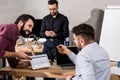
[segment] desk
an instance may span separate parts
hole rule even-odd
[[[75,73],[74,69],[63,70],[62,68],[54,64],[53,66],[52,64],[52,67],[46,69],[32,70],[32,68],[31,67],[23,68],[11,68],[8,66],[0,69],[0,75],[12,75],[22,77],[20,76],[31,77],[41,77],[56,78],[66,78],[67,75],[71,74],[75,74]],[[112,73],[110,80],[120,80],[120,76],[113,74]],[[116,62],[111,62],[111,66],[116,66]]]
[[[110,79],[111,80],[120,80],[120,76],[115,74],[111,74]],[[111,67],[116,66],[117,66],[117,62],[111,62]]]
[[[19,76],[22,77],[20,76],[31,77],[41,77],[56,78],[64,78],[68,75],[70,74],[74,74],[74,69],[63,70],[62,68],[56,65],[52,65],[52,67],[46,69],[32,70],[32,68],[31,67],[23,68],[11,68],[8,66],[0,69],[0,75],[10,75]]]

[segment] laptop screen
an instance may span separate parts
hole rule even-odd
[[[60,54],[56,49],[56,53],[57,59],[56,58],[57,65],[62,65],[69,64],[73,64],[73,63],[66,54]],[[78,53],[78,51],[77,47],[66,47],[76,54]]]

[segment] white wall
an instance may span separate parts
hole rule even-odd
[[[43,17],[44,16],[48,14],[49,13],[48,10],[47,1],[49,0],[0,0],[0,24],[5,23],[13,23],[18,16],[23,13],[27,13],[32,15],[39,19],[39,18],[42,19]],[[93,9],[101,9],[105,10],[103,9],[108,5],[120,5],[120,0],[58,0],[59,2],[59,11],[67,16],[68,16],[70,23],[70,29],[75,25],[76,25],[88,20],[91,16],[91,14],[90,14]]]

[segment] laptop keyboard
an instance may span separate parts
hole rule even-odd
[[[74,69],[75,67],[75,65],[73,64],[61,64],[60,67],[61,65],[62,69]]]
[[[74,64],[61,64],[59,65],[63,67],[68,66],[74,66]]]

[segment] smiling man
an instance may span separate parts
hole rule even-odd
[[[41,29],[40,32],[40,36],[47,39],[48,40],[44,43],[43,54],[47,54],[49,59],[50,59],[54,60],[51,58],[53,58],[50,53],[50,51],[53,51],[56,47],[56,46],[60,44],[64,44],[64,39],[68,37],[69,35],[69,29],[68,25],[69,27],[69,22],[67,17],[59,12],[58,9],[58,1],[56,0],[50,0],[48,1],[48,5],[49,13],[51,13],[47,15],[43,18],[42,23]],[[43,80],[56,80],[54,79],[46,78]]]
[[[50,55],[49,52],[50,51],[56,48],[56,46],[60,44],[64,44],[64,39],[68,37],[69,37],[69,22],[67,17],[62,14],[58,11],[58,1],[56,0],[50,0],[48,1],[48,5],[49,13],[51,13],[47,15],[43,18],[42,23],[42,24],[40,32],[40,36],[47,39],[47,40],[44,44],[43,54],[47,54],[49,58],[50,60],[51,58],[52,57],[48,55]]]
[[[33,16],[27,14],[23,14],[19,16],[15,22],[15,24],[4,24],[0,25],[0,58],[7,58],[8,61],[10,66],[13,67],[24,67],[30,65],[30,63],[28,62],[24,62],[19,59],[31,59],[31,57],[27,55],[24,51],[19,52],[15,52],[15,48],[16,42],[18,38],[20,35],[25,36],[29,35],[32,31],[33,25],[34,27],[35,20]]]

